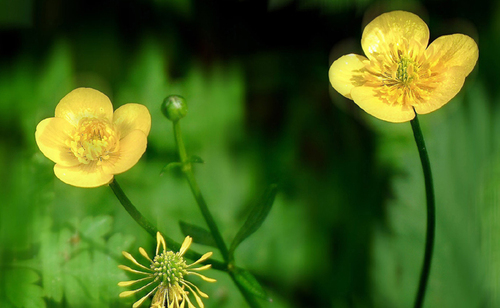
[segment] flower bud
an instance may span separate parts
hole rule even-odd
[[[171,121],[176,122],[186,116],[188,109],[187,104],[184,98],[176,95],[172,95],[165,98],[161,106],[161,110],[164,115]]]

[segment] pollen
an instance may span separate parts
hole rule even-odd
[[[110,155],[118,150],[119,142],[119,138],[112,124],[103,119],[93,118],[82,118],[79,122],[77,127],[70,139],[66,143],[70,148],[70,150],[81,163],[86,165],[94,162],[98,165],[101,165],[103,161],[109,159]]]

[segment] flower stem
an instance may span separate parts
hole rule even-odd
[[[121,187],[119,185],[117,181],[113,177],[113,179],[109,185],[120,202],[125,209],[136,222],[146,231],[152,236],[156,239],[156,234],[159,230],[149,222],[137,209],[131,202],[125,194]],[[174,246],[178,245],[176,242],[175,245],[172,239],[165,237],[166,242],[170,242],[169,245]],[[181,247],[173,247],[171,248],[177,249]]]
[[[227,247],[214,220],[202,195],[193,173],[192,168],[192,164],[189,160],[184,144],[181,133],[180,125],[180,121],[173,121],[173,127],[175,139],[177,146],[180,160],[182,164],[182,170],[186,178],[200,210],[214,239],[216,244],[219,249],[224,260],[227,263],[229,259],[229,255]]]
[[[415,115],[415,119],[411,120],[411,124],[415,140],[419,153],[424,175],[427,206],[427,223],[426,238],[424,258],[420,278],[417,295],[415,301],[414,307],[418,308],[422,307],[424,300],[427,285],[431,266],[435,234],[435,201],[430,163],[422,132],[419,123],[417,115]]]
[[[138,224],[154,238],[156,238],[156,234],[159,230],[145,218],[130,201],[116,180],[117,179],[113,179],[109,185],[120,202],[125,209]],[[223,271],[227,271],[227,264],[211,259],[206,262],[212,264],[212,268]],[[170,249],[178,251],[180,249],[181,245],[170,238],[164,235],[163,236],[167,245]],[[185,254],[186,257],[192,260],[198,260],[202,255],[191,250],[188,250]]]

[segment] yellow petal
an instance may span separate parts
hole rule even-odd
[[[115,112],[113,116],[113,122],[117,128],[120,133],[122,138],[128,135],[132,131],[137,129],[142,131],[147,136],[149,133],[151,126],[151,118],[150,114],[148,110],[145,106],[138,104],[126,104],[118,108]]]
[[[158,255],[160,251],[160,244],[163,248],[163,252],[167,251],[166,250],[166,243],[163,236],[162,236],[160,232],[157,232],[157,242],[156,255]]]
[[[190,268],[190,270],[195,271],[201,271],[211,268],[211,264],[206,264],[208,265],[204,265],[196,268]]]
[[[36,142],[42,153],[48,158],[56,163],[68,167],[80,164],[78,160],[71,151],[66,143],[72,133],[74,127],[65,120],[60,118],[49,118],[40,122],[37,126],[35,134]]]
[[[468,36],[461,34],[452,34],[454,35],[441,36],[431,43],[426,51],[426,55],[430,60],[437,59],[445,65],[445,67],[460,67],[465,75],[466,76],[472,71],[478,59],[478,47],[475,41]]]
[[[126,287],[135,284],[135,283],[150,279],[154,279],[150,276],[149,277],[145,277],[140,279],[129,281],[123,281],[118,283],[118,286],[122,287]]]
[[[138,161],[146,150],[147,142],[147,137],[141,130],[135,130],[130,133],[124,138],[120,140],[119,149],[118,151],[110,155],[109,159],[103,161],[102,168],[105,173],[110,174],[118,174],[126,171],[133,167]]]
[[[134,303],[132,307],[135,308],[139,307],[158,287],[158,286],[156,287],[147,294],[140,299]]]
[[[151,276],[153,274],[149,273],[143,272],[136,270],[124,265],[119,265],[118,268],[134,273],[147,275]]]
[[[459,92],[463,85],[465,80],[465,76],[462,67],[451,67],[441,74],[441,81],[436,88],[432,90],[429,101],[422,103],[414,105],[415,111],[419,114],[426,114],[434,111],[438,109],[447,103]]]
[[[86,165],[82,164],[76,166],[70,167],[66,167],[56,164],[54,168],[55,175],[63,182],[77,187],[89,188],[96,187],[108,184],[112,180],[113,176],[112,174],[103,173],[102,168],[97,167],[93,164]]]
[[[333,88],[345,97],[349,99],[352,99],[350,92],[354,87],[359,86],[363,84],[364,80],[362,76],[362,70],[365,66],[365,64],[368,60],[367,58],[359,55],[354,54],[350,54],[341,57],[332,64],[329,71],[329,78]]]
[[[122,251],[122,254],[128,259],[138,266],[149,271],[151,271],[151,269],[141,264],[129,253],[125,251]],[[152,262],[148,255],[147,259],[151,261]],[[138,249],[142,249],[142,246],[141,248]]]
[[[182,256],[189,248],[192,242],[192,238],[190,236],[186,236],[185,240],[184,240],[178,253],[178,254]]]
[[[203,308],[204,306],[203,302],[198,294],[198,291],[199,292],[201,296],[208,298],[208,295],[207,295],[199,290],[195,285],[186,280],[184,280],[183,283],[191,292],[195,298],[200,308]],[[196,293],[192,288],[193,286],[196,290],[197,292]],[[201,295],[202,294],[204,295]]]
[[[212,252],[208,252],[206,253],[195,262],[187,266],[190,267],[192,266],[200,263],[211,257],[213,253]]]
[[[55,116],[59,118],[63,118],[73,125],[76,126],[81,118],[83,117],[104,118],[111,122],[113,118],[113,107],[111,102],[107,96],[96,90],[89,88],[78,88],[68,93],[65,97],[64,96],[56,107]]]
[[[141,255],[152,263],[153,263],[153,259],[152,261],[151,259],[145,250],[141,247],[139,247],[139,251]]]
[[[192,274],[198,276],[204,280],[204,281],[211,282],[216,282],[216,279],[210,278],[196,272],[194,272],[188,271],[188,274]]]
[[[363,32],[361,43],[364,52],[369,59],[373,59],[376,54],[383,53],[388,53],[391,49],[391,44],[404,44],[408,43],[411,47],[424,50],[427,46],[429,38],[429,29],[423,20],[415,14],[403,11],[392,11],[394,12],[385,13],[377,17],[366,26]]]
[[[365,111],[375,117],[385,121],[397,123],[409,121],[413,119],[415,115],[414,110],[409,106],[397,104],[391,104],[385,101],[378,96],[374,89],[375,88],[364,86],[354,88],[351,92],[354,102]]]

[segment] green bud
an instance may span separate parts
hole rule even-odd
[[[184,98],[176,95],[172,95],[165,98],[161,106],[162,113],[171,121],[175,122],[181,119],[186,116],[188,109],[187,104]]]

